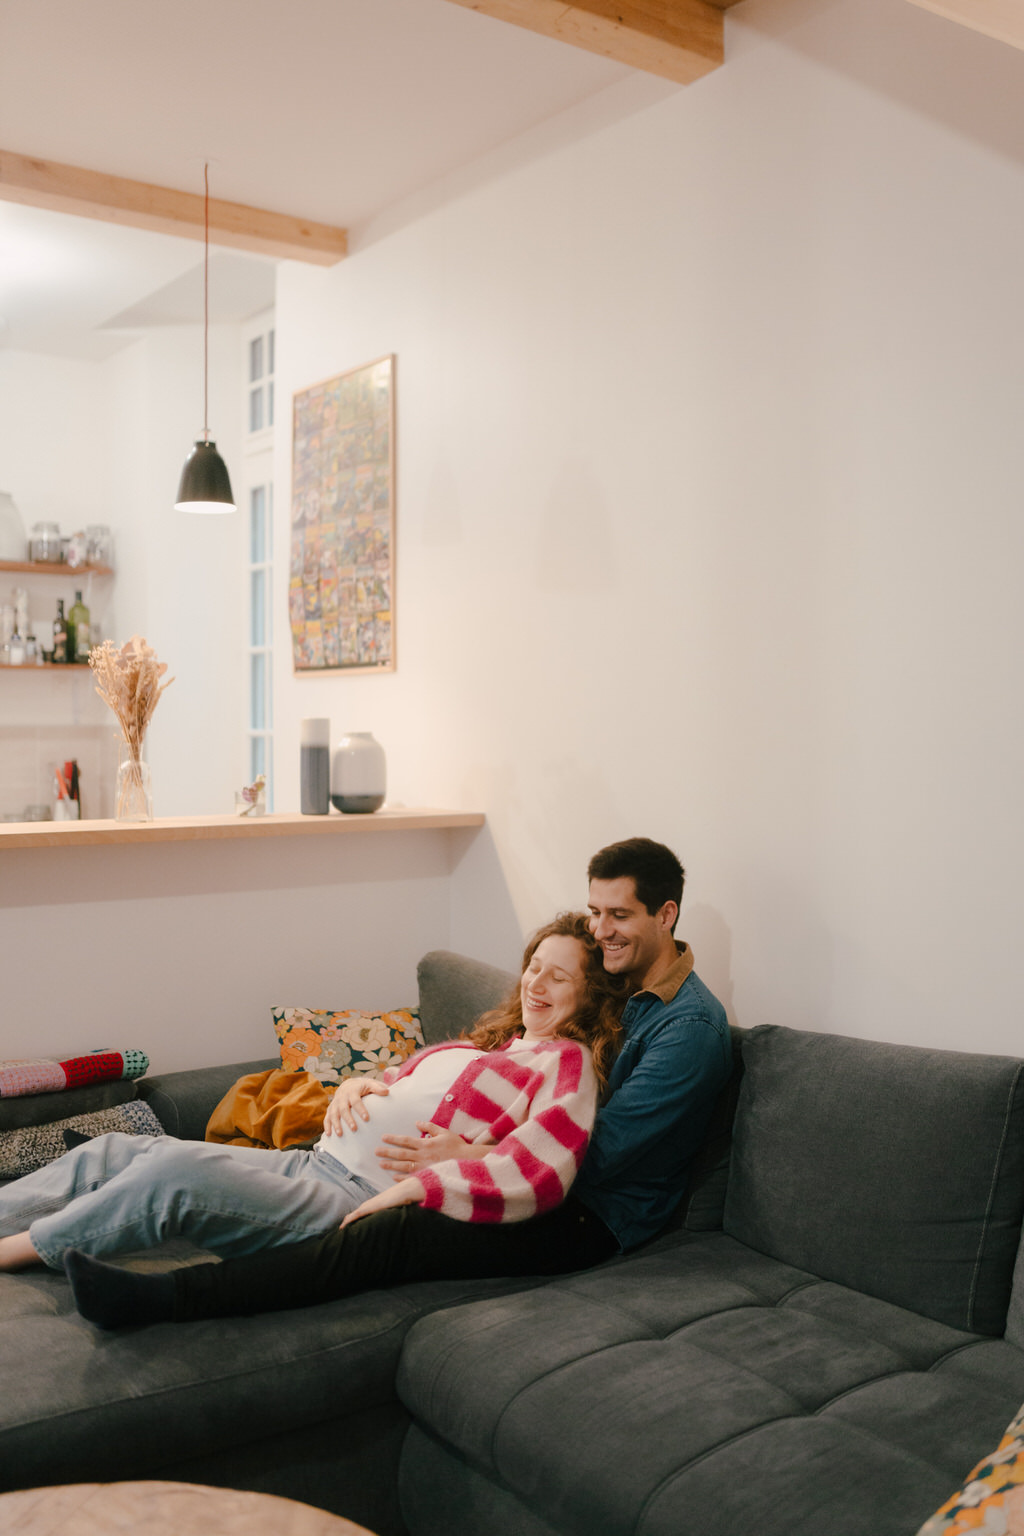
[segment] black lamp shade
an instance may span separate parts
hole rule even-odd
[[[183,467],[175,505],[176,509],[196,513],[226,513],[236,510],[227,468],[212,440],[197,440]]]

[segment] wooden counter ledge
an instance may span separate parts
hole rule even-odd
[[[149,822],[123,823],[112,820],[59,821],[0,823],[0,855],[8,849],[200,841],[243,838],[320,835],[331,836],[481,827],[485,821],[483,813],[426,809],[384,808],[371,814],[349,815],[332,812],[325,816],[310,816],[292,812],[271,813],[258,818],[236,815],[159,818]]]

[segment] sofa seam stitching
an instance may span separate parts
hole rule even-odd
[[[967,1326],[973,1329],[977,1289],[984,1249],[986,1244],[991,1215],[1005,1151],[1011,1115],[1016,1097],[1017,1088],[1024,1066],[1018,1063],[1008,1092],[1001,1136],[993,1168],[992,1178],[976,1256],[973,1268],[967,1308]]]

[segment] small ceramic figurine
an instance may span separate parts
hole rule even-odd
[[[264,815],[266,809],[265,794],[265,776],[261,773],[251,785],[242,788],[236,795],[236,811],[239,815],[254,816]]]

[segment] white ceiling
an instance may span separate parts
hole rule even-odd
[[[188,191],[202,192],[204,160],[210,162],[211,195],[354,230],[544,121],[631,76],[629,68],[439,0],[0,0],[0,148]],[[201,244],[0,202],[0,346],[98,358],[131,340],[132,327],[202,318]],[[211,258],[211,317],[244,318],[273,301],[273,264],[264,258],[221,251]]]

